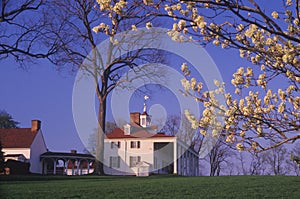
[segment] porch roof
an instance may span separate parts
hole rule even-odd
[[[46,152],[40,155],[40,159],[47,158],[55,158],[59,159],[57,158],[68,159],[82,159],[91,160],[95,160],[95,157],[93,155],[89,154],[74,153],[58,152]]]

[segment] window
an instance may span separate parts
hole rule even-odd
[[[130,156],[130,167],[132,167],[136,166],[137,163],[141,161],[141,157],[139,156]]]
[[[130,146],[132,148],[140,148],[140,141],[131,141]]]
[[[145,126],[146,126],[146,118],[142,118],[142,124],[140,125]]]
[[[110,168],[120,168],[120,156],[110,156]]]
[[[112,150],[115,146],[116,147],[120,148],[121,146],[121,142],[119,141],[117,142],[111,142],[111,148]]]

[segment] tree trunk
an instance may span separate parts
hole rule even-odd
[[[97,138],[96,157],[94,174],[99,175],[105,175],[104,168],[104,138],[105,126],[106,108],[106,98],[102,100],[98,100],[100,101],[98,113],[98,121]]]

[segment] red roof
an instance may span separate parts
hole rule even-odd
[[[124,135],[124,131],[123,130],[119,128],[115,128],[111,133],[106,134],[106,136],[108,139],[112,139],[129,138],[156,138],[175,137],[175,136],[166,135],[162,133],[153,134],[143,129],[137,130],[139,131],[134,132],[129,135]]]
[[[0,139],[3,148],[30,148],[31,145],[37,133],[36,131],[31,131],[31,128],[14,128],[10,129],[0,129]]]

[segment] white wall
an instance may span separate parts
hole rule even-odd
[[[33,173],[37,173],[42,174],[42,164],[40,160],[40,156],[41,154],[46,152],[47,150],[47,149],[42,132],[43,131],[39,130],[36,135],[33,142],[32,142],[30,150],[30,172]]]
[[[15,154],[22,154],[24,155],[26,159],[30,159],[30,148],[3,148],[4,155]]]
[[[105,139],[104,162],[105,166],[105,173],[113,175],[136,175],[139,169],[135,167],[130,167],[130,156],[140,156],[141,160],[139,161],[144,161],[150,164],[149,170],[153,172],[154,156],[154,142],[176,142],[176,138],[160,138],[159,139],[155,138],[142,138],[120,139]],[[120,156],[121,159],[120,164],[120,168],[109,168],[110,160],[110,156]],[[130,148],[130,141],[140,141],[140,148]],[[119,148],[115,145],[113,149],[111,149],[111,142],[117,142],[121,142],[121,147]]]

